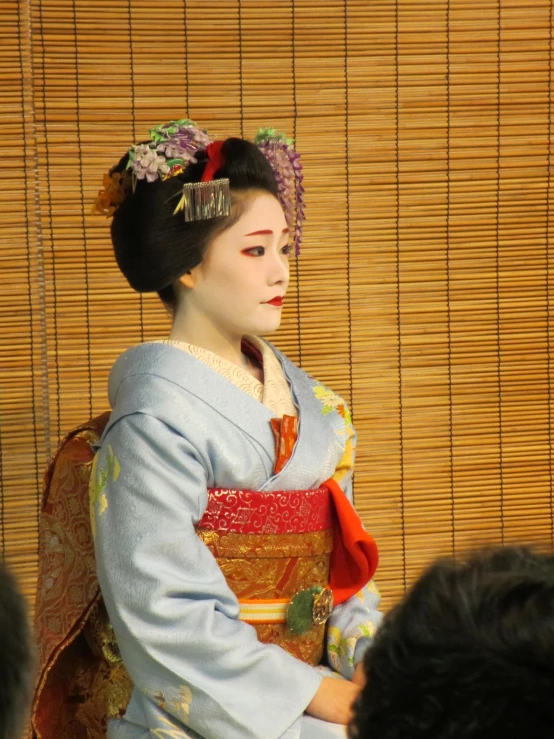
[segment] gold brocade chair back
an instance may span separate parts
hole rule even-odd
[[[37,589],[35,627],[38,649],[38,678],[33,702],[31,736],[35,739],[105,739],[107,719],[124,713],[131,695],[132,683],[121,662],[115,638],[104,608],[97,579],[90,521],[88,487],[94,454],[92,447],[100,438],[109,418],[109,411],[73,430],[62,442],[46,473],[41,508],[39,539],[39,571]]]

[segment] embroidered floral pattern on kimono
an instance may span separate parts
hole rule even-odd
[[[339,627],[330,627],[328,630],[328,654],[332,665],[335,670],[340,671],[341,663],[345,658],[347,662],[352,665],[354,664],[354,652],[357,639],[354,637],[343,637]]]
[[[170,728],[162,728],[158,727],[150,730],[154,739],[201,739],[198,734],[189,729],[185,731],[181,728],[175,728],[175,725],[169,720],[165,718],[161,720]]]
[[[178,718],[186,724],[188,723],[190,715],[190,708],[192,701],[192,693],[191,688],[185,685],[181,685],[176,695],[171,698],[166,698],[163,692],[159,690],[154,691],[151,696],[155,701],[159,707],[167,711]]]
[[[359,637],[373,638],[376,628],[372,622],[368,621],[357,625],[359,632],[358,636],[353,636],[345,637],[337,626],[328,628],[328,655],[332,665],[335,670],[344,674],[344,661],[353,667],[355,666],[355,652]]]
[[[344,487],[350,483],[350,479],[353,471],[356,443],[356,434],[352,422],[352,418],[349,410],[343,399],[338,395],[315,380],[315,384],[312,388],[314,395],[322,404],[322,414],[326,416],[335,411],[342,420],[339,427],[335,427],[334,431],[344,445],[344,451],[341,459],[337,465],[333,478]]]
[[[341,397],[318,382],[313,389],[314,394],[321,402],[323,407],[322,411],[323,415],[326,415],[334,410],[338,412],[340,416],[344,419],[347,425],[352,425],[352,419],[348,409]]]
[[[331,667],[348,679],[351,679],[355,668],[362,659],[373,638],[382,617],[381,613],[377,610],[380,598],[378,587],[371,581],[344,604],[335,609],[328,623],[327,636],[327,656]],[[355,611],[357,616],[352,617]]]
[[[96,454],[94,459],[91,473],[89,490],[91,513],[91,521],[93,537],[96,531],[95,523],[94,508],[98,504],[99,508],[98,512],[101,517],[108,507],[108,503],[105,491],[108,481],[116,482],[118,478],[121,470],[120,464],[117,458],[114,454],[111,445],[108,446],[105,464],[99,468],[99,454]]]

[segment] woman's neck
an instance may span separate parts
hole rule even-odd
[[[209,351],[238,366],[245,367],[247,363],[242,351],[242,336],[232,336],[228,334],[219,327],[214,326],[205,316],[191,316],[190,312],[186,317],[178,310],[174,317],[172,328],[169,335],[170,340],[183,342],[198,346]]]

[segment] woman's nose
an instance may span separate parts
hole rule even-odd
[[[270,283],[272,284],[288,282],[289,272],[289,267],[288,260],[283,259],[283,255],[279,254],[272,260],[271,267],[269,274]]]

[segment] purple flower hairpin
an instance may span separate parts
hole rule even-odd
[[[305,218],[305,206],[302,167],[300,156],[292,146],[293,140],[271,128],[260,128],[254,138],[254,142],[268,160],[274,172],[277,182],[279,199],[284,210],[287,222],[292,229],[294,223],[294,239],[295,254],[299,255],[302,233],[302,229]]]
[[[179,119],[150,129],[150,141],[134,145],[130,148],[127,168],[123,173],[104,176],[104,186],[95,201],[95,211],[111,216],[130,191],[134,190],[137,180],[145,180],[150,183],[159,179],[165,180],[184,171],[190,163],[197,163],[196,155],[199,150],[206,150],[212,142],[206,131],[201,129],[191,119]],[[299,255],[305,212],[302,166],[299,155],[292,146],[293,141],[273,128],[259,128],[253,142],[269,161],[276,179],[279,198],[289,227],[294,229],[293,238],[295,254]],[[183,187],[183,195],[174,213],[183,211],[185,220],[204,219],[226,214],[229,209],[230,195],[224,196],[212,181],[211,190],[208,183],[186,183]]]
[[[149,182],[154,182],[157,178],[164,180],[183,171],[189,164],[197,161],[195,157],[196,153],[199,149],[205,149],[211,142],[207,132],[197,127],[195,123],[188,119],[181,119],[158,126],[150,130],[151,139],[148,143],[134,145],[129,150],[129,160],[127,168],[131,169],[134,179],[145,179]]]

